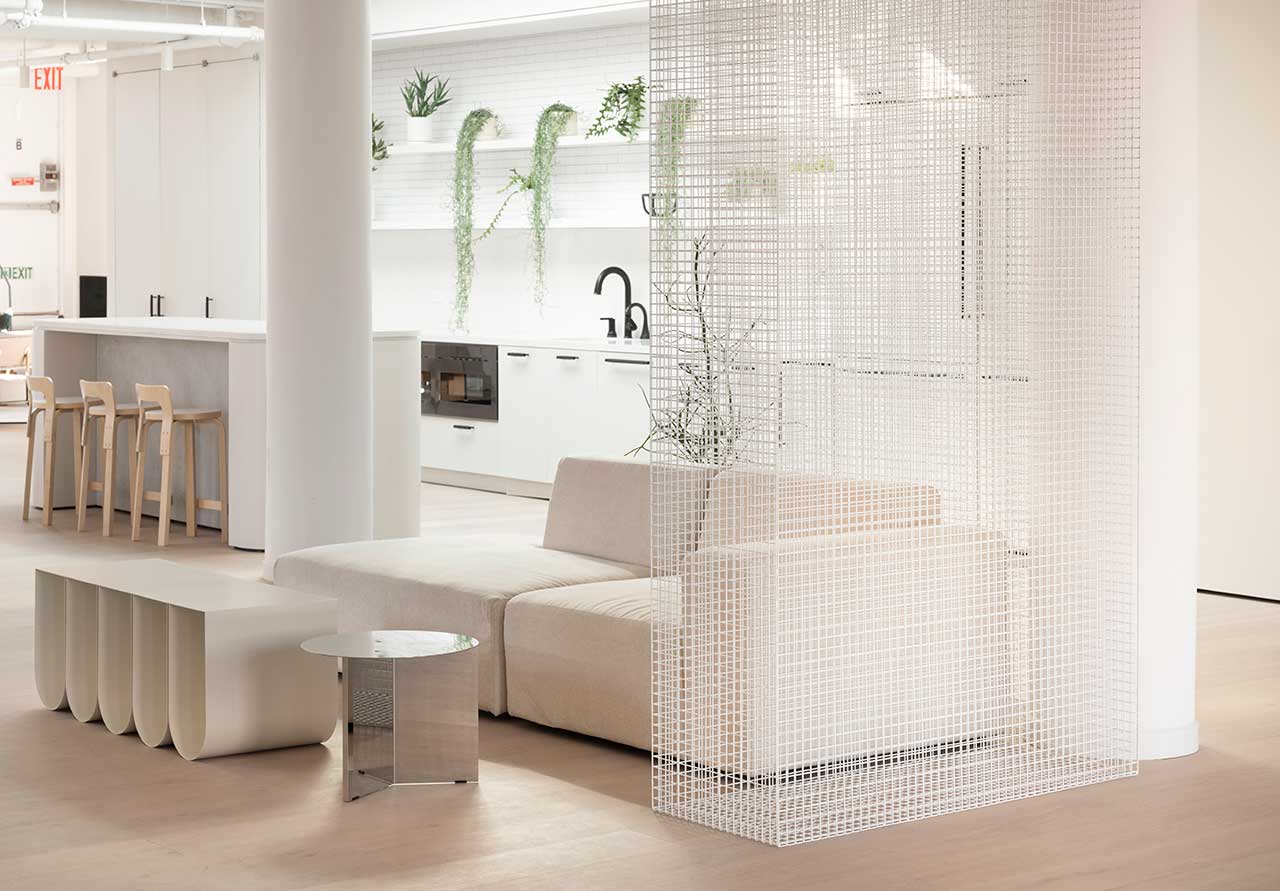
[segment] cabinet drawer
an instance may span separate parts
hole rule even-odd
[[[601,353],[599,357],[597,395],[597,434],[600,453],[607,457],[623,457],[633,453],[647,440],[650,427],[648,396],[650,385],[650,362],[647,354],[623,353]]]
[[[490,475],[498,475],[499,438],[497,422],[479,420],[435,417],[423,417],[421,421],[421,464],[425,467],[461,472]]]

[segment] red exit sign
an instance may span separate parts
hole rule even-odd
[[[31,85],[33,90],[40,91],[61,91],[63,82],[63,66],[46,66],[44,67],[32,67],[31,72]]]

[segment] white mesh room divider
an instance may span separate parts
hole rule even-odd
[[[655,810],[776,845],[798,843],[1130,775],[1136,772],[1135,590],[1138,284],[1138,0],[653,0],[651,22],[653,408],[653,799]]]

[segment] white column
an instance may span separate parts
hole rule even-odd
[[[369,0],[318,4],[311,0],[272,0],[267,10],[265,64],[267,227],[267,461],[266,576],[280,555],[304,547],[370,538],[372,529],[370,171],[371,56]]]
[[[1198,0],[1143,0],[1142,20],[1141,157],[1142,214],[1139,535],[1139,758],[1148,759],[1176,757],[1197,751],[1198,735],[1195,707],[1197,542],[1198,530],[1198,392],[1199,388],[1198,277]]]

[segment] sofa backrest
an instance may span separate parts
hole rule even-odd
[[[780,471],[730,469],[717,474],[711,483],[698,546],[705,548],[749,542],[761,542],[816,535],[831,535],[877,529],[907,527],[940,523],[941,496],[933,486],[835,478],[829,476]]]
[[[660,465],[652,468],[647,460],[564,458],[558,465],[544,532],[543,547],[652,567],[653,541],[651,531],[651,480],[655,497],[682,501],[692,508],[673,513],[673,527],[656,530],[661,539],[657,552],[677,564],[695,547],[710,474],[710,470]]]

